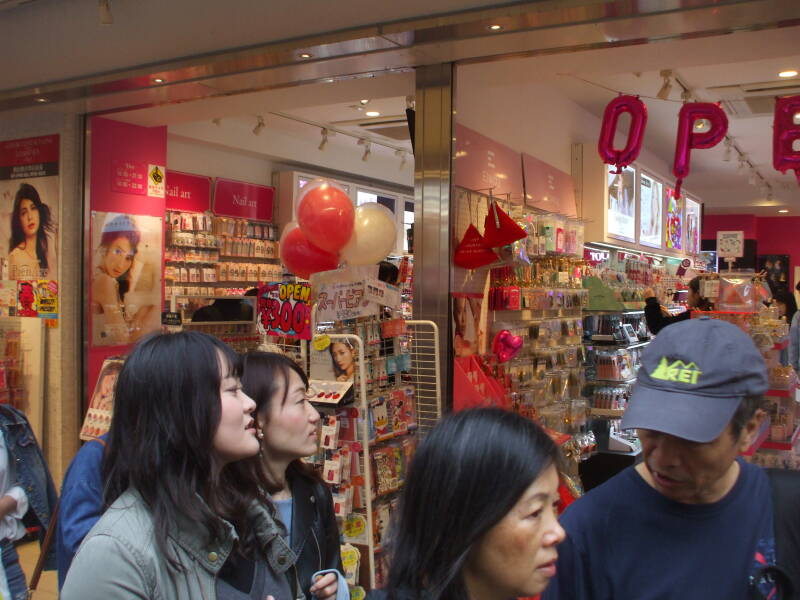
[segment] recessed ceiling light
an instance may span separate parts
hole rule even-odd
[[[493,24],[488,26],[488,29],[493,31],[497,31],[502,30],[502,26],[498,24]]]
[[[44,103],[48,102],[48,99],[43,97],[38,97],[37,99],[36,97],[36,102],[40,103]]]
[[[335,80],[333,78],[329,78],[324,80],[326,81],[324,82],[329,83],[333,83]]]
[[[305,52],[303,53],[302,53],[298,56],[302,59],[308,59],[312,58],[312,54]]]
[[[164,83],[165,80],[162,78],[158,78],[158,77],[153,79],[153,82],[159,84]]]
[[[369,103],[369,99],[362,99],[359,101],[361,105],[365,105]]]
[[[376,117],[380,116],[381,113],[376,111],[368,111],[365,113],[367,117]]]
[[[799,74],[797,70],[786,70],[778,73],[778,76],[782,78],[790,78],[795,77]]]
[[[788,209],[781,209],[777,211],[780,213],[787,213],[789,212]]]

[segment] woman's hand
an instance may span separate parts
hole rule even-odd
[[[338,579],[335,573],[327,573],[319,578],[310,589],[310,592],[319,600],[334,600],[336,596],[338,587]]]

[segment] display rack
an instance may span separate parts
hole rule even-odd
[[[315,403],[322,416],[320,451],[310,460],[321,469],[323,479],[331,485],[337,519],[340,524],[343,542],[357,547],[360,557],[358,573],[346,573],[355,597],[363,597],[365,589],[373,589],[383,584],[385,569],[382,541],[386,537],[390,514],[397,503],[409,462],[417,444],[442,417],[439,361],[439,331],[432,321],[404,320],[403,331],[394,337],[368,341],[360,335],[325,328],[326,343],[344,342],[353,350],[355,364],[352,396],[343,395],[343,400],[353,399],[342,404]],[[305,342],[295,344],[288,340],[278,340],[278,347],[293,352],[295,359],[310,359],[307,367],[312,374],[312,344]],[[379,376],[375,363],[383,362],[387,356],[406,357],[407,369],[397,369],[393,376]],[[335,388],[341,384],[311,379],[312,397],[317,391]],[[366,324],[379,322],[378,318],[358,319],[351,328],[358,329]],[[408,401],[413,402],[413,410],[409,410]]]
[[[44,319],[3,317],[0,321],[0,403],[12,405],[25,413],[37,438],[43,440],[45,377],[44,379],[45,351]]]

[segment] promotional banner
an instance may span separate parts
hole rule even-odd
[[[673,188],[669,186],[664,186],[666,193],[666,225],[665,248],[670,249],[679,250],[683,249],[684,204],[685,198],[682,196],[675,198]]]
[[[59,135],[46,136],[0,142],[0,261],[7,279],[34,281],[34,286],[39,279],[58,281],[58,219],[60,199],[59,162]]]
[[[701,207],[700,203],[686,197],[685,206],[686,240],[686,251],[691,254],[699,254],[701,245]]]
[[[211,209],[211,178],[206,176],[190,174],[169,170],[166,175],[166,209],[191,212],[205,212]]]
[[[663,215],[662,211],[663,203],[663,188],[662,183],[642,173],[640,177],[640,193],[639,197],[640,213],[640,220],[639,243],[645,245],[656,248],[661,248],[662,242]]]
[[[321,286],[317,294],[317,307],[316,318],[317,322],[325,322],[346,320],[364,316],[373,316],[379,313],[379,305],[365,297],[365,284],[363,280],[357,281],[331,283]]]
[[[122,357],[112,357],[105,360],[100,371],[80,433],[80,439],[86,441],[96,438],[108,432],[113,412],[114,394],[114,387],[124,361]]]
[[[217,178],[214,184],[214,213],[221,216],[264,221],[272,221],[275,190],[273,187]]]
[[[635,169],[628,167],[624,168],[620,174],[614,173],[614,168],[610,166],[607,178],[608,184],[608,206],[607,210],[608,224],[608,234],[617,237],[630,241],[635,241]]]
[[[311,306],[310,302],[311,286],[307,283],[284,283],[277,282],[260,285],[258,289],[258,315],[257,326],[259,333],[268,335],[294,338],[304,340],[311,340]]]

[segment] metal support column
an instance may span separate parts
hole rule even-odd
[[[450,322],[451,250],[451,157],[453,142],[453,63],[420,67],[416,68],[415,182],[414,269],[414,319],[433,321],[438,326],[441,336],[439,357],[444,411],[452,405],[451,366],[452,347]]]

